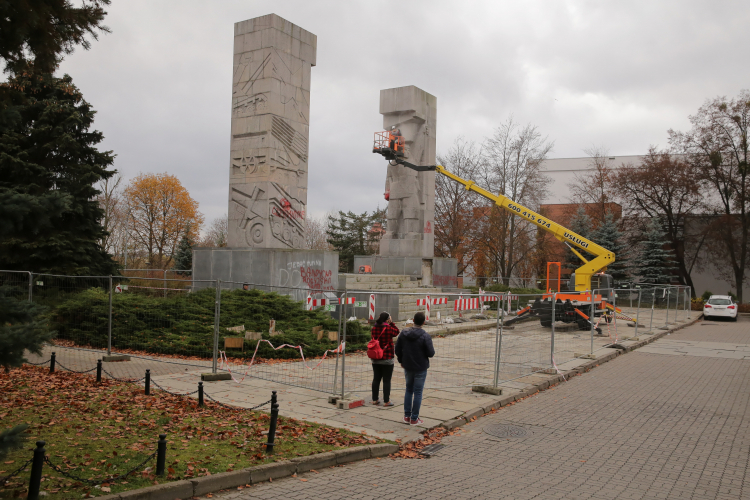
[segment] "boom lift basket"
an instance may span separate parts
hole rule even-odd
[[[405,140],[403,136],[399,135],[395,135],[390,131],[383,131],[379,132],[375,132],[374,136],[373,153],[378,153],[390,160],[402,157],[404,156],[404,152]]]

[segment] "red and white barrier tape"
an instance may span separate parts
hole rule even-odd
[[[552,363],[554,367],[558,374],[562,376],[564,381],[568,381],[567,380],[564,375],[560,370],[556,364],[555,359],[553,354],[551,358],[552,359]]]
[[[374,321],[375,317],[375,295],[371,294],[369,298],[369,319]]]
[[[237,380],[232,373],[225,351],[219,351],[221,362],[221,369],[226,369],[230,374],[233,380],[237,383],[241,383],[245,378],[247,376],[248,370],[254,363],[257,353],[259,347],[262,341],[268,344],[275,350],[278,350],[285,347],[290,347],[299,350],[303,364],[311,371],[317,369],[326,358],[329,352],[333,354],[336,353],[343,353],[345,348],[345,342],[342,342],[336,349],[330,350],[326,350],[317,365],[311,368],[305,359],[302,346],[298,345],[283,344],[275,348],[270,341],[263,339],[258,341],[252,358],[249,364],[246,365],[245,372],[241,380]]]

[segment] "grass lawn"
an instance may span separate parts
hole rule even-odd
[[[264,445],[270,419],[269,414],[239,409],[230,409],[209,403],[200,409],[195,399],[175,396],[156,390],[146,397],[143,389],[128,383],[106,380],[98,385],[91,376],[62,372],[49,374],[47,368],[25,366],[0,375],[0,428],[5,429],[23,423],[29,424],[25,448],[13,451],[0,462],[0,477],[3,477],[31,458],[36,440],[45,440],[49,459],[65,471],[84,479],[105,479],[122,474],[140,463],[155,451],[159,433],[167,434],[167,475],[157,478],[153,473],[156,467],[155,458],[123,479],[104,483],[98,488],[63,476],[45,464],[42,487],[47,499],[77,499],[114,493],[161,483],[240,469],[255,465],[323,452],[343,447],[370,444],[384,441],[336,428],[279,417],[275,451],[271,457],[266,455]],[[30,467],[0,487],[0,498],[26,498]]]

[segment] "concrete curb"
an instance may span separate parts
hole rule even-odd
[[[614,352],[605,354],[579,366],[564,372],[563,375],[552,375],[528,388],[522,390],[515,394],[507,395],[495,401],[488,402],[484,407],[470,410],[458,417],[443,422],[438,426],[449,430],[462,426],[474,419],[489,413],[493,410],[500,408],[557,385],[563,381],[563,376],[567,378],[585,373],[600,365],[653,342],[676,331],[692,325],[702,320],[702,315],[698,315],[698,317],[668,330],[652,332],[649,338],[636,341],[625,340],[620,342],[636,342]]]
[[[188,480],[182,480],[110,495],[97,497],[98,500],[182,500],[248,484],[254,484],[310,471],[357,461],[386,456],[399,451],[399,445],[383,443],[373,445],[354,447],[276,462],[261,465],[236,471],[204,476]]]

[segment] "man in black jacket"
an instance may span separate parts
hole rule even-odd
[[[395,349],[395,353],[398,361],[405,370],[406,385],[403,422],[417,425],[423,423],[419,416],[423,391],[429,366],[429,358],[433,357],[435,353],[431,337],[421,328],[425,321],[425,313],[417,312],[413,319],[415,327],[404,329],[398,338]]]

